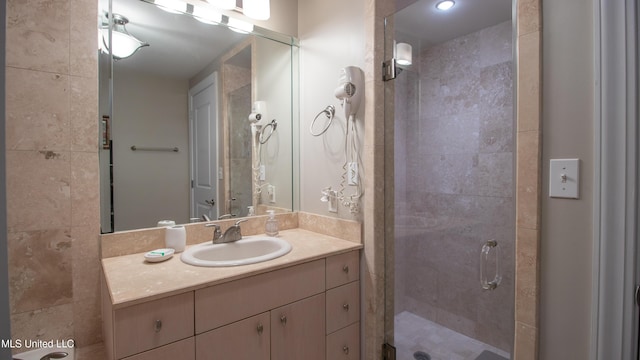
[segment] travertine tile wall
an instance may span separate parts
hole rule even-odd
[[[516,217],[516,252],[515,327],[514,360],[538,359],[539,303],[540,232],[541,164],[542,135],[541,128],[541,37],[542,23],[541,12],[542,0],[518,0],[517,5],[517,86],[517,114]]]
[[[419,74],[403,74],[396,79],[396,143],[405,145],[404,153],[397,153],[396,167],[405,166],[406,175],[396,171],[395,177],[409,179],[403,186],[396,182],[396,215],[396,285],[395,290],[396,312],[409,311],[510,353],[513,341],[513,299],[515,227],[513,185],[513,133],[512,24],[508,21],[423,50],[416,58]],[[478,278],[480,248],[491,238],[500,244],[503,279],[499,287],[491,292],[482,290]],[[415,112],[416,104],[412,104],[419,95],[419,113]],[[408,111],[405,118],[398,113]]]
[[[7,4],[6,83],[6,130],[8,241],[12,338],[17,339],[74,339],[80,347],[101,341],[100,323],[98,242],[99,226],[99,185],[97,148],[97,4],[95,0],[8,0]]]

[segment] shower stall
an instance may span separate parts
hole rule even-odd
[[[448,11],[437,10],[435,0],[420,0],[386,19],[385,34],[386,59],[406,57],[408,44],[412,50],[407,62],[396,61],[395,68],[386,72],[395,79],[385,82],[385,122],[394,132],[393,201],[394,236],[387,241],[386,341],[395,348],[396,359],[469,360],[502,360],[511,358],[514,329],[515,178],[514,173],[514,81],[512,0],[459,1]]]

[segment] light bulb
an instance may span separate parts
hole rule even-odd
[[[214,10],[207,7],[198,6],[194,6],[193,15],[195,19],[201,22],[209,24],[217,24],[221,23],[222,19],[222,15]]]
[[[452,0],[443,0],[445,1],[441,1],[436,4],[436,8],[439,10],[445,11],[451,9],[455,4],[456,3]]]
[[[248,17],[258,20],[266,20],[270,18],[270,0],[243,0],[243,14]]]

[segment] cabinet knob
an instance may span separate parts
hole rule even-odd
[[[344,346],[343,348],[343,352],[348,355],[349,353],[349,348],[348,346]]]
[[[348,265],[344,265],[342,269],[343,271],[344,272],[348,274],[349,272],[349,267]]]
[[[286,325],[287,321],[287,319],[286,315],[282,315],[280,318],[281,323],[284,325]]]
[[[263,324],[259,323],[257,326],[257,332],[260,334],[262,334],[264,330]]]
[[[162,328],[162,321],[158,319],[158,320],[155,321],[154,328],[155,332],[160,332]]]
[[[343,304],[343,308],[345,311],[349,311],[350,306],[348,305],[350,304],[347,303]]]

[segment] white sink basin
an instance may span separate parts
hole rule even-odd
[[[278,238],[265,236],[249,236],[235,242],[216,244],[209,242],[196,245],[189,248],[181,254],[181,260],[188,264],[197,266],[214,267],[236,266],[257,263],[273,259],[287,254],[291,249],[291,245],[284,240]]]

